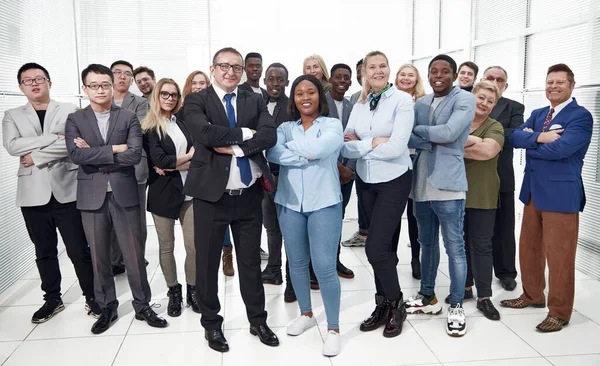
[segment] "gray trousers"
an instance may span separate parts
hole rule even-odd
[[[95,299],[102,308],[109,306],[118,306],[114,280],[111,264],[111,232],[114,232],[122,254],[127,273],[128,280],[133,297],[132,305],[136,313],[148,306],[151,299],[151,293],[144,261],[144,248],[142,244],[141,237],[140,206],[123,207],[118,204],[112,193],[108,192],[100,209],[91,211],[82,210],[81,215],[85,234],[90,247],[94,274],[94,287]]]
[[[145,246],[147,238],[147,232],[146,209],[146,192],[147,184],[146,183],[142,184],[138,184],[138,192],[140,204],[141,222],[141,235],[144,254],[145,254]],[[111,262],[112,266],[123,266],[123,256],[115,235],[114,230],[111,233]]]

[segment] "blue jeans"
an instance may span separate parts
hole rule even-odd
[[[301,313],[312,312],[310,292],[309,261],[311,261],[320,287],[329,329],[339,329],[339,318],[341,289],[336,267],[339,242],[342,226],[342,202],[335,205],[311,212],[298,212],[277,204],[281,230],[284,238],[285,247],[290,269],[290,276],[298,301]]]
[[[230,227],[228,225],[227,227],[224,239],[223,246],[226,247],[232,247],[231,235],[230,231]]]
[[[449,267],[451,284],[450,293],[450,299],[451,305],[462,304],[464,297],[464,291],[467,269],[463,228],[465,209],[465,200],[452,200],[448,201],[436,201],[414,202],[414,214],[418,222],[419,240],[422,249],[421,258],[421,270],[422,274],[420,292],[428,297],[434,294],[435,282],[440,259],[439,238],[439,229],[441,228],[444,244],[449,260]]]

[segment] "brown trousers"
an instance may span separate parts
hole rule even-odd
[[[524,209],[520,239],[519,257],[523,288],[521,299],[529,303],[545,303],[545,268],[547,260],[549,271],[549,288],[548,301],[549,315],[569,321],[573,310],[575,278],[575,262],[579,225],[579,213],[563,213],[537,210],[531,199]]]

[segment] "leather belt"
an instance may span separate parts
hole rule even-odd
[[[231,190],[227,189],[225,190],[225,194],[227,194],[231,196],[241,196],[244,192],[248,190],[248,188],[244,188],[246,189],[235,189]]]

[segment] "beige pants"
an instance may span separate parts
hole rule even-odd
[[[159,246],[159,259],[161,268],[168,287],[178,285],[176,263],[174,255],[175,237],[174,233],[175,219],[167,218],[152,214],[158,238]],[[196,278],[195,252],[194,239],[194,226],[192,200],[186,201],[182,204],[179,217],[182,228],[184,241],[184,246],[186,251],[185,268],[186,283],[194,287]]]

